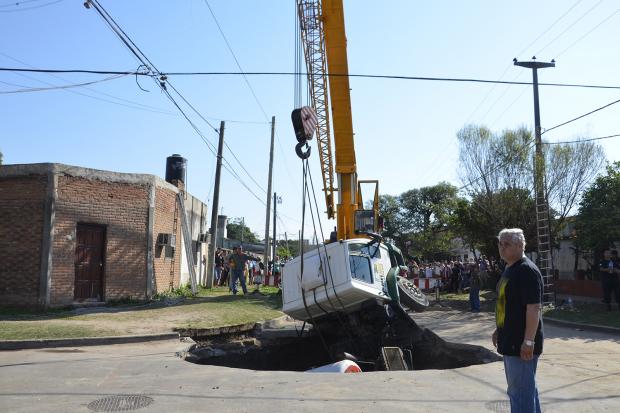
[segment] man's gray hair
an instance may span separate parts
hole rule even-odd
[[[513,228],[509,229],[505,228],[500,231],[498,235],[498,240],[504,239],[508,239],[514,243],[521,244],[524,249],[526,244],[524,235],[523,230],[519,228]]]

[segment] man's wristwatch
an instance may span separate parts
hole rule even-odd
[[[533,347],[535,343],[534,341],[525,339],[523,342],[523,345],[530,347]]]

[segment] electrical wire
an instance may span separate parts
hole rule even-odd
[[[620,12],[620,9],[617,9],[617,10],[608,16],[591,29],[579,38],[572,43],[558,54],[554,55],[556,59],[562,55],[568,50],[574,46],[606,22],[614,16],[619,12]]]
[[[519,56],[526,52],[529,48],[535,44],[539,39],[547,33],[561,20],[580,3],[581,3],[582,0],[578,0],[567,10],[558,18],[544,31],[534,40],[528,45],[521,50],[516,56]]]
[[[599,6],[602,2],[602,0],[599,0],[598,2],[584,13],[564,30],[558,35],[554,38],[535,54],[536,55],[540,55],[542,51],[543,51],[557,40],[569,30],[573,27],[593,10]]]
[[[580,143],[585,142],[594,141],[612,138],[616,137],[620,137],[620,134],[614,134],[616,135],[612,135],[594,138],[590,138],[578,140],[568,141],[547,142],[541,142],[546,145],[565,144]]]
[[[240,63],[218,20],[214,13],[214,12],[210,5],[208,0],[204,0],[204,1],[223,39],[235,62],[237,67],[241,73],[247,86],[249,89],[254,99],[261,111],[266,121],[269,121],[269,118],[263,106],[255,92]],[[287,171],[287,176],[291,176],[286,159],[284,156],[284,164]],[[284,154],[279,136],[276,130],[276,136],[278,144]]]
[[[10,86],[24,88],[28,88],[29,86],[22,85],[8,82],[2,81],[0,81],[0,83]]]
[[[557,125],[550,128],[545,129],[542,133],[543,134],[560,127],[573,122],[580,119],[592,114],[620,102],[620,98],[603,106],[595,109],[589,112],[577,117]]]
[[[0,4],[0,8],[13,7],[18,6],[22,4],[25,4],[35,2],[44,1],[46,0],[24,0],[20,1],[12,1],[2,4]]]
[[[68,89],[77,87],[81,87],[94,84],[100,83],[121,78],[128,75],[113,75],[103,79],[87,82],[75,84],[64,85],[58,86],[44,87],[40,87],[36,88],[30,87],[14,90],[4,91],[0,91],[0,94],[8,94],[25,93],[47,91]]]
[[[567,10],[540,34],[530,43],[521,50],[516,56],[520,56],[525,52],[543,36],[547,33],[561,20],[571,11],[583,0],[578,0]],[[495,84],[492,89],[488,92],[480,103],[476,107],[468,117],[465,123],[467,124],[473,116],[482,105],[496,88],[498,84]],[[508,64],[499,79],[500,81],[512,66],[514,65]],[[490,106],[493,107],[494,105]]]
[[[135,74],[147,75],[152,78],[168,98],[175,106],[206,145],[213,155],[217,158],[215,146],[209,142],[197,126],[189,117],[169,92],[167,86],[168,86],[204,121],[209,125],[214,132],[220,133],[170,82],[166,75],[159,71],[156,67],[107,12],[98,2],[98,0],[88,0],[89,3],[93,5],[101,17],[125,45],[139,62],[148,70],[148,73],[140,72],[136,71]],[[222,166],[228,172],[260,202],[265,206],[265,202],[256,195],[251,189],[241,178],[227,160],[223,158]]]
[[[392,75],[356,74],[344,74],[332,73],[325,75],[329,77],[344,77],[377,79],[398,80],[427,81],[457,82],[460,83],[479,83],[496,84],[519,85],[532,86],[532,82],[525,82],[492,80],[472,78],[455,78],[435,77]],[[102,74],[128,74],[140,76],[152,76],[154,74],[136,71],[87,70],[81,69],[38,69],[16,68],[0,67],[0,71],[19,72],[54,73],[79,73]],[[287,72],[219,72],[159,72],[158,74],[166,77],[175,76],[233,76],[237,75],[252,76],[286,76],[307,75],[307,73]],[[620,86],[567,83],[538,83],[539,86],[567,87],[574,88],[609,89],[620,89]]]
[[[45,7],[56,4],[64,0],[55,0],[45,4],[28,7],[23,8],[21,7],[15,9],[9,10],[0,10],[0,13],[8,13],[25,11],[37,9]],[[12,4],[0,5],[2,8],[11,6],[18,6],[23,3],[27,3],[30,1],[26,0],[23,0],[25,1],[17,2]]]
[[[492,125],[496,124],[508,111],[517,101],[519,101],[527,90],[525,87],[517,96],[491,124]]]
[[[85,93],[72,90],[66,90],[66,92],[75,94],[96,100],[129,108],[139,110],[170,115],[177,115],[173,112],[163,110],[159,108],[119,97],[88,87],[82,87],[91,92],[111,98],[127,104],[125,104],[116,102],[101,98]],[[6,58],[29,67],[34,69],[34,67],[26,62],[6,54],[0,51],[0,55]],[[47,82],[27,75],[23,73],[18,72],[17,75],[50,86],[57,86],[53,83]],[[52,73],[48,73],[48,75],[66,82],[70,81],[67,79]]]
[[[250,178],[257,186],[260,190],[266,194],[267,194],[267,191],[258,183],[244,166],[234,153],[234,152],[226,142],[224,143],[226,147],[229,150],[233,157]]]

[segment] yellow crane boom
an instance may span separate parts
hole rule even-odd
[[[297,5],[307,69],[309,86],[312,104],[318,118],[317,135],[328,217],[334,218],[333,193],[338,191],[338,202],[336,212],[338,239],[349,239],[360,235],[360,231],[378,232],[378,181],[358,181],[353,132],[344,15],[342,0],[297,0]],[[372,210],[365,210],[362,201],[360,183],[375,183],[375,191]],[[335,160],[335,169],[333,165],[330,141],[330,104],[331,106],[331,124],[334,134]],[[337,175],[338,187],[334,188],[333,169]],[[329,95],[325,86],[329,85]]]

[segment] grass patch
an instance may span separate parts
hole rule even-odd
[[[446,292],[442,292],[440,295],[440,303],[454,309],[464,311],[470,311],[469,292],[456,293]],[[481,290],[479,294],[481,311],[486,312],[495,312],[496,292],[491,290]],[[428,297],[432,304],[434,301],[434,294],[427,294]]]
[[[115,335],[113,331],[97,328],[93,326],[58,324],[54,324],[35,321],[20,321],[12,322],[0,321],[0,340],[20,340],[43,339],[77,338],[88,337],[100,337],[104,336]]]
[[[249,323],[275,318],[281,316],[281,295],[276,287],[261,287],[261,294],[253,294],[232,296],[226,287],[219,287],[210,290],[202,289],[197,296],[162,296],[146,305],[113,305],[104,307],[54,310],[43,313],[23,311],[5,311],[0,314],[0,340],[43,339],[153,334],[170,332],[175,329],[200,328],[208,328]]]
[[[620,311],[618,311],[617,307],[614,307],[612,311],[607,311],[603,305],[597,304],[579,304],[569,308],[561,307],[547,310],[544,312],[544,316],[566,321],[585,324],[591,324],[611,327],[620,328]]]

